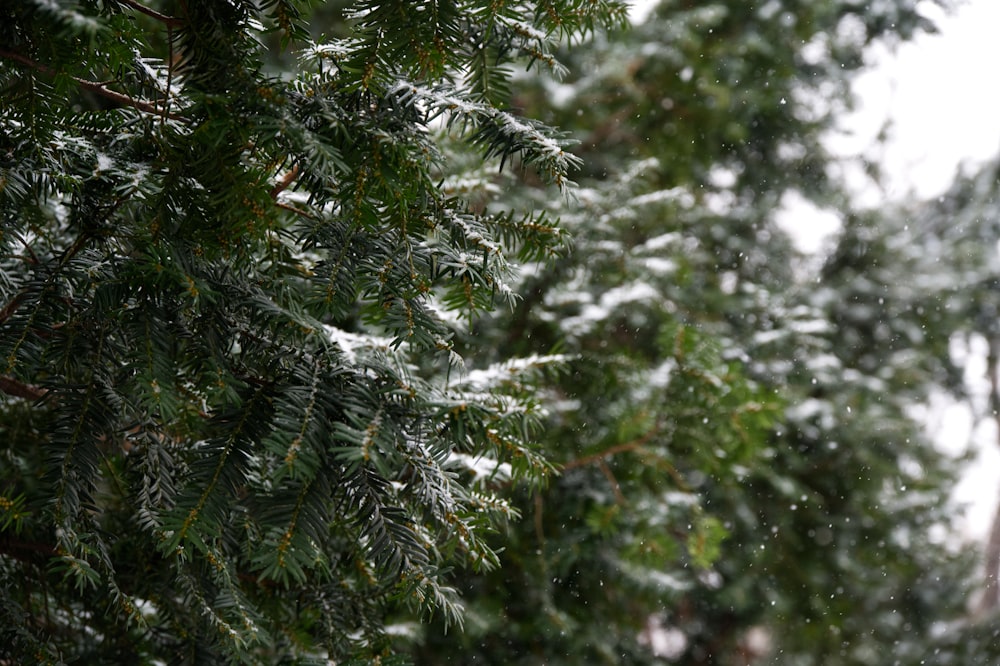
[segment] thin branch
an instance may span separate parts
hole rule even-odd
[[[18,292],[0,311],[0,324],[6,322],[26,299],[28,295],[24,292]]]
[[[161,118],[161,126],[165,124],[166,119],[170,112],[170,107],[173,75],[175,66],[173,27],[167,26],[168,59],[167,76],[165,88],[165,96]]]
[[[174,114],[164,114],[164,110],[156,104],[130,97],[126,95],[109,89],[102,83],[91,81],[74,76],[71,76],[73,80],[84,89],[116,102],[121,105],[131,107],[144,112],[156,115],[164,115],[176,121],[182,118]],[[20,54],[0,48],[0,57],[15,61],[42,73],[53,76],[60,73],[48,66],[34,61]]]
[[[300,172],[299,165],[295,164],[272,188],[269,194],[274,201],[277,207],[317,222],[319,219],[307,211],[301,209],[277,200],[278,196],[292,185]]]
[[[543,550],[545,545],[545,538],[543,524],[543,508],[544,502],[540,492],[536,492],[533,499],[534,507],[534,512],[533,521],[535,533],[540,553]]]
[[[308,212],[282,202],[275,202],[274,206],[293,213],[302,217],[304,217],[314,221],[319,221],[317,217]]]
[[[169,28],[181,27],[185,23],[182,19],[162,14],[153,9],[142,4],[134,0],[118,0],[119,3],[130,7],[141,13],[151,17],[164,24]]]
[[[47,392],[46,390],[27,384],[13,378],[6,376],[0,376],[0,392],[17,397],[25,398],[31,400],[38,400],[45,396]]]
[[[288,188],[299,174],[299,167],[296,163],[289,172],[284,175],[280,181],[274,186],[270,192],[271,199],[276,199],[280,193]]]
[[[639,438],[631,441],[610,447],[602,451],[570,461],[561,466],[563,470],[572,469],[585,466],[594,463],[621,453],[634,450],[640,448],[659,433],[660,428],[659,423],[648,432]]]
[[[977,609],[978,613],[985,614],[992,612],[1000,605],[1000,582],[998,578],[1000,574],[1000,504],[995,511],[985,548],[984,562],[985,578],[982,593]]]
[[[626,500],[620,488],[620,484],[618,482],[611,469],[603,459],[597,461],[598,466],[610,484],[615,495],[616,503],[620,505],[626,505]]]

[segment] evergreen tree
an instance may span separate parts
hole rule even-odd
[[[996,295],[1000,279],[996,264],[1000,226],[998,207],[998,163],[995,159],[971,173],[959,173],[946,194],[932,201],[897,206],[879,221],[887,238],[891,238],[896,261],[884,265],[879,276],[885,292],[896,304],[891,315],[895,338],[918,339],[937,347],[936,386],[970,409],[975,423],[991,423],[996,437],[1000,404],[1000,301]],[[1000,603],[996,578],[1000,575],[1000,514],[998,510],[989,533],[986,551],[986,576],[977,606],[981,612],[993,613]],[[970,370],[980,360],[986,368],[982,377]],[[903,275],[919,276],[918,280],[902,280]],[[857,235],[867,232],[863,229],[852,232]]]
[[[539,412],[530,387],[559,360],[548,356],[506,357],[489,367],[463,369],[452,336],[476,315],[513,300],[512,263],[556,256],[565,240],[546,215],[521,206],[489,211],[464,185],[464,170],[527,168],[557,191],[577,161],[556,131],[506,109],[513,66],[560,71],[555,45],[624,19],[624,7],[613,0],[360,2],[323,9],[335,22],[332,38],[309,34],[310,3],[303,0],[2,0],[0,7],[0,543],[0,659],[28,663],[372,662],[393,657],[388,635],[431,612],[448,624],[462,621],[462,607],[447,578],[455,567],[483,571],[497,566],[497,550],[483,536],[519,513],[492,485],[500,474],[534,484],[550,470],[531,440]]]
[[[577,200],[550,204],[574,239],[574,253],[523,275],[523,300],[512,315],[489,318],[465,344],[479,353],[525,354],[557,349],[572,356],[545,432],[545,449],[562,472],[541,494],[520,500],[528,514],[504,536],[504,567],[465,582],[470,618],[459,641],[431,633],[417,652],[419,663],[554,664],[847,664],[994,663],[998,654],[990,625],[965,622],[975,555],[950,543],[947,497],[957,469],[931,446],[911,410],[951,376],[931,309],[914,307],[914,265],[892,226],[877,212],[854,213],[831,173],[835,165],[822,149],[821,133],[849,103],[850,73],[863,65],[863,51],[873,40],[898,40],[930,27],[910,2],[666,2],[642,24],[566,55],[572,74],[565,82],[522,81],[515,94],[520,104],[578,137],[585,170]],[[775,218],[786,196],[793,191],[843,212],[844,232],[820,267],[800,257]]]

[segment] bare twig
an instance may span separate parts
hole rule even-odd
[[[168,60],[167,75],[165,90],[165,97],[161,117],[161,125],[165,124],[166,119],[170,112],[170,108],[172,85],[173,75],[175,66],[173,28],[167,25]]]
[[[0,324],[1,324],[7,321],[24,301],[27,297],[24,292],[18,292],[0,311]]]
[[[536,492],[533,499],[534,507],[534,514],[533,518],[534,528],[540,552],[544,548],[545,542],[543,523],[543,508],[544,502],[541,493]]]
[[[315,221],[319,220],[317,217],[308,212],[285,203],[281,202],[275,202],[274,206],[293,213],[297,215]]]
[[[1000,505],[995,512],[985,549],[985,581],[982,596],[979,601],[978,611],[985,614],[991,612],[997,608],[1000,603],[1000,582],[997,577],[1000,573]]]

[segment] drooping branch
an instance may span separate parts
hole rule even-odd
[[[144,112],[160,116],[164,115],[176,121],[182,117],[172,114],[164,114],[164,109],[154,103],[132,97],[107,88],[105,83],[97,82],[73,76],[73,80],[84,89],[124,106],[131,107]],[[17,62],[32,69],[54,77],[58,72],[49,66],[36,62],[25,56],[8,50],[0,49],[0,57]]]

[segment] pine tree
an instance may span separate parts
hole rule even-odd
[[[497,478],[536,484],[551,470],[530,436],[540,412],[530,387],[559,360],[547,355],[497,359],[495,365],[464,368],[453,334],[493,307],[513,303],[513,265],[558,256],[566,240],[546,215],[525,208],[485,209],[463,174],[497,168],[529,170],[556,192],[578,162],[555,129],[509,111],[509,81],[516,66],[562,73],[555,46],[624,19],[624,7],[613,0],[361,2],[322,9],[337,22],[334,38],[310,34],[310,2],[230,0],[5,0],[0,3],[0,606],[0,653],[20,663],[262,663],[391,659],[390,628],[430,614],[460,624],[464,610],[447,577],[457,567],[481,572],[497,566],[497,549],[483,537],[519,513],[496,489]]]

